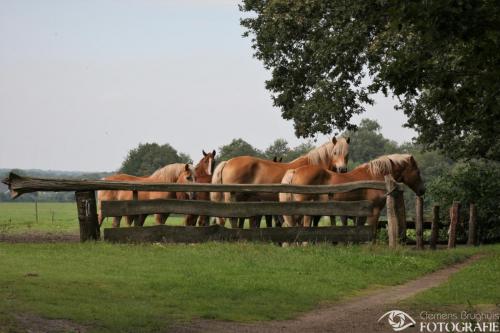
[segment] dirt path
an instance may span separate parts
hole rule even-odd
[[[425,290],[439,285],[444,282],[453,274],[479,259],[482,255],[475,255],[464,261],[408,282],[401,285],[379,289],[338,303],[333,306],[321,308],[304,314],[292,320],[272,321],[250,324],[208,320],[196,320],[186,326],[173,328],[172,332],[184,333],[205,332],[217,332],[221,333],[228,332],[309,332],[394,332],[385,322],[377,322],[381,315],[392,309],[391,305]],[[408,328],[405,332],[416,332],[416,328]]]
[[[54,233],[32,232],[29,233],[11,234],[6,234],[0,233],[0,242],[13,243],[48,243],[71,242],[79,242],[81,237],[77,234],[63,233]]]

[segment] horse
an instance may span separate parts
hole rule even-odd
[[[254,216],[249,218],[249,224],[250,228],[260,228],[260,227],[262,216],[260,215],[256,216]],[[267,229],[272,227],[272,222],[273,216],[271,215],[265,215],[265,220]],[[279,215],[275,215],[277,216],[274,216],[275,222],[276,227],[281,227],[283,222],[283,218]],[[245,218],[239,218],[238,223],[238,227],[240,228],[244,228],[244,224]],[[278,158],[277,156],[274,156],[272,161],[276,163],[280,163],[283,161],[283,157]]]
[[[194,168],[195,172],[196,183],[211,183],[212,177],[213,172],[215,167],[215,159],[216,151],[214,150],[211,152],[207,153],[202,149],[203,157]],[[199,226],[209,226],[209,216],[186,215],[184,223],[187,226],[195,226],[197,221]],[[209,192],[195,192],[193,198],[195,200],[210,200],[210,196]],[[180,200],[185,200],[189,199],[188,195],[184,192],[177,192],[176,197]]]
[[[291,169],[295,169],[307,165],[318,165],[328,169],[343,172],[347,171],[347,167],[349,148],[349,138],[333,138],[332,140],[312,150],[308,153],[288,163],[280,163],[249,156],[240,156],[220,163],[214,171],[213,184],[274,184],[279,183],[287,171]],[[236,201],[260,200],[273,201],[278,201],[278,194],[274,193],[231,193],[211,192],[210,196],[212,201],[223,201],[227,202]],[[237,227],[238,218],[230,218],[233,229]],[[223,226],[226,221],[222,218],[218,218],[218,223]]]
[[[195,172],[192,165],[183,163],[174,163],[163,167],[155,171],[152,175],[144,177],[135,176],[124,174],[115,175],[104,178],[104,180],[122,181],[126,181],[148,183],[191,183],[195,181]],[[133,200],[133,191],[128,191],[120,190],[118,191],[98,191],[99,215],[99,223],[102,224],[103,220],[100,202],[106,200]],[[138,191],[138,200],[171,199],[176,199],[176,192]],[[145,215],[127,217],[127,223],[129,227],[136,218],[138,225],[143,225],[146,217]],[[155,214],[155,218],[156,224],[164,224],[169,216],[168,212],[160,214]],[[113,227],[119,227],[121,216],[113,218]]]
[[[282,184],[305,185],[335,185],[349,182],[365,180],[384,180],[384,175],[392,175],[397,182],[403,182],[419,196],[425,194],[425,186],[420,174],[417,163],[412,155],[408,154],[394,154],[383,156],[361,165],[350,172],[339,174],[317,166],[304,166],[293,170],[289,170],[282,179]],[[373,204],[372,214],[368,217],[368,223],[376,231],[379,217],[381,210],[385,207],[386,201],[386,194],[384,190],[366,189],[361,189],[342,193],[335,193],[332,200],[342,201],[370,200]],[[279,193],[280,202],[291,201],[313,201],[318,200],[325,201],[329,200],[329,195],[294,194],[290,193]],[[296,219],[291,216],[284,216],[286,226],[296,226]],[[304,226],[310,226],[311,220],[311,216],[304,216]]]

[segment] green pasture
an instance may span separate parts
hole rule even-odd
[[[23,233],[27,232],[42,233],[70,233],[74,234],[78,233],[79,227],[76,207],[76,203],[67,202],[65,203],[56,202],[52,203],[38,203],[36,206],[34,202],[8,202],[10,203],[0,202],[0,233]],[[183,222],[183,218],[178,216],[171,216],[167,221],[167,225],[181,225]],[[149,216],[144,225],[154,225],[154,216]],[[112,219],[108,218],[104,223],[104,227],[111,227]],[[121,225],[126,226],[125,220],[122,219]],[[38,209],[38,223],[36,212]]]
[[[488,306],[491,305],[500,307],[500,244],[493,246],[487,246],[482,249],[488,254],[481,259],[453,275],[447,282],[437,287],[425,291],[406,301],[404,303],[422,308],[439,308],[445,306],[452,307],[467,305],[474,307]]]
[[[495,304],[499,302],[500,246],[431,251],[418,251],[402,248],[395,251],[379,245],[340,246],[322,245],[283,248],[270,244],[238,243],[211,243],[192,245],[163,245],[159,244],[123,245],[90,242],[86,243],[0,244],[0,332],[23,332],[16,319],[16,314],[25,314],[52,319],[66,319],[89,327],[89,332],[155,332],[195,318],[208,318],[237,321],[255,321],[290,318],[325,303],[337,301],[372,288],[398,284],[464,259],[477,252],[484,252],[486,257],[456,275],[448,283],[416,296],[407,302],[413,306],[425,306],[481,304]],[[75,204],[71,203],[39,203],[36,223],[34,203],[0,203],[0,233],[78,233]],[[182,223],[182,217],[168,219],[169,224]]]
[[[27,232],[40,233],[66,233],[77,234],[79,229],[77,215],[76,204],[71,202],[61,203],[50,203],[48,202],[35,204],[34,202],[0,202],[0,233],[23,233]],[[169,217],[166,223],[168,225],[183,225],[183,216],[174,216]],[[150,215],[146,220],[145,225],[154,225],[154,216]],[[104,221],[104,228],[111,227],[112,219],[109,218]],[[330,225],[326,218],[322,220],[321,225]],[[122,219],[121,226],[126,226],[125,219]],[[262,220],[262,227],[266,226],[263,218]],[[248,219],[245,224],[248,228]],[[38,211],[38,223],[37,218],[36,211]],[[230,227],[228,222],[226,227]]]
[[[478,251],[500,252],[500,247],[479,248],[461,248],[449,251],[415,251],[404,249],[392,251],[384,247],[322,245],[284,248],[269,244],[227,243],[211,243],[195,245],[116,245],[100,242],[81,244],[16,244],[0,243],[0,303],[0,322],[14,332],[18,329],[13,318],[18,313],[29,313],[46,318],[64,318],[91,327],[91,332],[149,332],[165,329],[170,325],[195,318],[209,318],[239,321],[248,321],[290,318],[303,311],[310,310],[322,303],[335,301],[357,293],[365,289],[397,284],[461,260]],[[469,301],[482,300],[476,289],[472,289]],[[487,264],[483,274],[490,274]]]

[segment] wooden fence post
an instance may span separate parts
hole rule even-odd
[[[96,204],[95,191],[78,191],[74,193],[77,205],[78,215],[80,227],[80,241],[83,242],[90,240],[100,240],[100,230],[98,222]]]
[[[396,189],[396,183],[393,177],[389,175],[386,175],[385,178],[387,194],[386,202],[387,212],[387,216],[388,222],[387,227],[389,239],[389,247],[395,248],[405,236],[400,232],[405,229],[406,220],[405,215],[405,210],[403,192]]]
[[[453,248],[457,245],[455,245],[456,241],[456,229],[459,219],[460,202],[456,201],[454,201],[451,208],[450,209],[450,220],[449,233],[448,248]]]
[[[468,235],[468,240],[467,245],[471,246],[475,246],[477,243],[477,209],[475,204],[474,203],[470,203],[469,210],[469,214]]]
[[[439,236],[439,228],[440,218],[439,216],[440,206],[436,205],[434,206],[433,207],[433,217],[431,226],[430,247],[431,249],[435,250],[436,248],[437,241]]]
[[[416,199],[416,203],[415,210],[416,208],[415,217],[415,222],[416,242],[416,248],[419,249],[424,249],[423,236],[423,198],[417,195]]]

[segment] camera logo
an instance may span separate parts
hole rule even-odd
[[[379,322],[385,317],[387,317],[387,321],[394,331],[401,331],[407,328],[416,324],[415,320],[405,312],[398,310],[392,310],[387,312],[379,318],[378,322]]]

